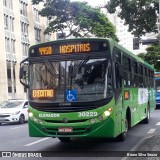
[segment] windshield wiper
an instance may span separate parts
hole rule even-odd
[[[104,90],[104,97],[107,97],[107,92],[108,82],[108,78],[107,80],[108,76],[108,74],[109,70],[108,72],[110,65],[111,67],[111,63],[109,58],[107,63],[108,63],[106,70],[105,81],[105,85],[106,83]]]
[[[86,64],[88,61],[89,60],[89,56],[85,56],[76,68],[72,71],[71,76],[73,79],[76,75],[76,74],[80,68],[81,66],[82,68],[82,65]]]
[[[46,59],[45,58],[45,63],[47,68],[53,77],[59,78],[58,77],[58,73],[57,75],[56,70],[52,64],[51,66],[51,63]]]

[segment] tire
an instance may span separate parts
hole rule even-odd
[[[127,137],[128,129],[129,127],[127,118],[126,117],[125,124],[125,131],[118,136],[117,137],[117,141],[124,141]]]
[[[69,137],[58,137],[58,139],[62,142],[66,142],[64,143],[69,142],[70,142],[71,138]]]
[[[143,121],[142,120],[143,124],[148,124],[150,120],[150,108],[148,104],[147,111],[147,116]]]
[[[25,122],[25,118],[23,114],[21,114],[19,118],[19,124],[23,124]]]

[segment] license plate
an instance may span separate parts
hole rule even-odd
[[[58,127],[58,132],[69,133],[73,131],[72,127],[60,127],[59,129]]]

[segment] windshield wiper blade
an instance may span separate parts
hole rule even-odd
[[[75,77],[75,76],[78,71],[81,66],[82,68],[82,65],[86,64],[88,62],[89,58],[89,56],[85,56],[79,64],[72,72],[71,77]]]
[[[57,74],[55,69],[53,65],[51,65],[51,64],[46,58],[45,61],[46,66],[52,75],[53,76],[57,78],[58,78],[58,74]]]

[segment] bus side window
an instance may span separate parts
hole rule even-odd
[[[117,63],[115,63],[115,72],[116,78],[115,76],[116,80],[116,88],[121,88],[122,86],[122,79],[120,78],[119,69],[119,64]]]
[[[126,87],[131,86],[131,62],[129,58],[124,56],[123,57],[123,62],[124,76],[124,85],[125,87],[128,86]]]
[[[139,87],[144,87],[143,74],[143,67],[140,63],[139,65]]]
[[[116,87],[115,85],[116,89],[118,89],[122,87],[122,78],[120,78],[119,67],[121,64],[121,51],[119,49],[115,48],[114,47],[113,54],[114,63],[115,71],[115,80],[116,84],[115,82]]]
[[[139,82],[138,77],[138,66],[137,62],[133,61],[133,66],[132,64],[133,70],[132,74],[133,72],[133,77],[132,84],[133,82],[133,87],[138,87]]]

